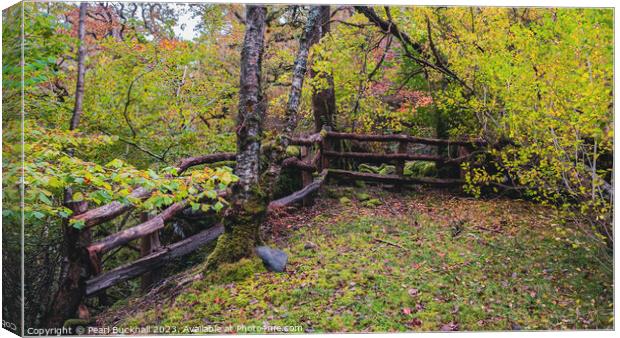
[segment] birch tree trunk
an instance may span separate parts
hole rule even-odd
[[[298,118],[298,112],[304,79],[307,68],[308,57],[311,46],[319,40],[320,36],[320,26],[318,25],[322,10],[322,6],[312,6],[303,32],[300,39],[299,49],[295,61],[290,95],[288,100],[286,113],[287,115],[287,122],[284,130],[285,134],[289,134],[294,131],[297,126]]]
[[[267,199],[259,184],[260,168],[260,153],[262,134],[262,125],[266,110],[266,105],[261,88],[261,65],[265,30],[266,6],[246,5],[246,30],[241,55],[241,69],[238,114],[236,131],[237,135],[237,149],[235,174],[240,178],[235,186],[231,204],[224,221],[225,232],[218,240],[216,247],[207,260],[207,271],[216,268],[219,264],[233,262],[253,254],[254,248],[258,240],[258,233],[259,227],[266,213]]]
[[[298,113],[304,80],[307,69],[309,52],[312,45],[319,41],[321,29],[319,20],[321,16],[322,6],[312,6],[309,12],[307,21],[305,25],[299,41],[299,46],[294,65],[290,95],[287,103],[286,116],[286,122],[283,135],[286,137],[280,138],[279,143],[275,143],[263,148],[263,155],[269,164],[268,168],[262,176],[263,187],[266,191],[268,198],[271,200],[273,194],[277,189],[276,187],[282,171],[282,165],[287,156],[285,152],[286,148],[289,144],[291,134],[296,128],[298,124]]]

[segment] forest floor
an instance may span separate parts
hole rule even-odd
[[[97,325],[128,327],[162,325],[171,333],[188,333],[208,327],[243,333],[254,332],[252,326],[300,326],[304,332],[374,332],[474,330],[532,330],[590,328],[613,328],[613,285],[611,266],[598,261],[594,252],[559,225],[550,209],[527,202],[505,199],[478,200],[456,193],[422,188],[400,192],[391,192],[371,187],[356,188],[327,186],[313,206],[301,208],[290,214],[271,218],[266,231],[269,245],[276,246],[289,253],[289,262],[286,273],[267,273],[258,259],[246,260],[220,268],[216,273],[201,275],[199,266],[184,272],[149,294],[122,301],[97,317]]]

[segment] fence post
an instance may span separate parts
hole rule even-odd
[[[159,231],[154,232],[140,239],[141,243],[140,250],[141,257],[144,257],[156,251],[158,251],[161,246],[159,235]],[[146,291],[151,285],[159,279],[159,269],[155,269],[145,274],[141,277],[141,287],[142,291]],[[145,222],[149,220],[148,212],[141,215],[141,222]]]
[[[396,174],[400,177],[404,177],[404,170],[405,160],[397,160],[396,165],[396,170],[395,168]],[[408,149],[408,142],[406,141],[399,141],[397,153],[403,154],[407,153]]]
[[[306,187],[306,186],[312,182],[312,174],[305,170],[301,170],[302,184],[302,188]],[[302,146],[300,150],[300,155],[301,161],[305,163],[309,163],[309,160],[311,156],[307,146]]]
[[[327,135],[326,135],[322,137],[321,146],[321,150],[320,148],[321,154],[321,161],[320,170],[328,169],[329,167],[329,157],[325,155],[325,152],[331,150],[331,143],[329,140]]]
[[[469,155],[471,151],[469,147],[465,145],[460,145],[457,149],[457,158],[463,157]],[[466,172],[464,171],[459,163],[458,165],[457,163],[459,174],[459,178],[461,179],[465,179]]]
[[[311,153],[308,146],[302,146],[300,150],[300,153],[301,161],[305,163],[310,163],[311,161]],[[301,170],[302,185],[302,189],[306,187],[308,185],[313,181],[312,173],[309,172],[305,170]],[[308,204],[308,199],[306,198],[305,197],[302,203],[304,206]]]

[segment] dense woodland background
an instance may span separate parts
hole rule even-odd
[[[256,167],[262,174],[274,161],[265,145],[275,146],[288,138],[316,133],[324,129],[367,134],[402,134],[456,140],[482,139],[487,145],[459,167],[465,174],[464,193],[482,199],[506,196],[546,205],[558,212],[554,223],[571,250],[586,248],[611,271],[613,183],[613,11],[608,9],[432,7],[268,6],[253,19],[244,5],[91,2],[82,8],[72,3],[26,3],[16,6],[3,11],[3,280],[19,280],[20,257],[19,253],[21,221],[25,223],[25,321],[35,328],[48,325],[71,252],[66,248],[73,232],[85,228],[85,223],[70,219],[78,202],[95,207],[118,201],[135,205],[135,211],[92,229],[91,237],[102,237],[142,222],[143,215],[153,215],[173,203],[189,199],[188,209],[205,217],[176,217],[160,233],[164,245],[191,236],[220,218],[232,199],[217,196],[216,190],[250,184],[231,160],[178,174],[178,161],[194,156],[226,152],[241,154],[239,131],[247,127],[237,116],[246,116],[243,85],[254,67],[241,54],[255,20],[264,26],[263,49],[259,62],[256,88],[264,114],[255,139],[264,151]],[[140,290],[136,281],[110,289],[106,298],[91,300],[89,306],[101,309]],[[283,170],[274,189],[268,192],[272,200],[300,189],[299,174]],[[140,249],[131,243],[103,257],[103,267],[114,267],[140,256]],[[422,163],[408,163],[407,175],[449,177],[455,173]],[[19,304],[19,285],[4,283],[4,315],[18,320],[10,310]],[[189,42],[174,34],[187,17],[199,18],[196,37]],[[346,150],[394,151],[381,145],[350,142],[338,145]],[[129,194],[139,187],[156,191],[142,201]],[[286,155],[297,156],[298,149],[283,142]],[[24,210],[20,211],[20,188],[24,184]],[[448,156],[458,156],[446,146],[438,151]],[[79,93],[78,76],[83,76],[83,97]],[[190,260],[175,271],[200,263]],[[345,167],[360,164],[341,160]],[[20,25],[24,27],[23,46]]]

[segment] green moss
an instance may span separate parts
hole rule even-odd
[[[128,300],[126,297],[115,302],[111,307],[111,309],[119,309],[124,307],[127,306],[128,302]]]
[[[383,204],[379,199],[373,198],[371,199],[369,199],[363,202],[362,205],[366,207],[374,207],[379,206]]]
[[[369,194],[361,192],[355,195],[356,199],[360,201],[365,201],[370,199],[371,198]]]
[[[213,251],[209,256],[206,263],[206,271],[212,271],[222,264],[229,263],[233,263],[243,258],[248,257],[254,254],[254,248],[259,242],[259,227],[266,214],[266,199],[264,194],[260,187],[256,186],[252,188],[251,197],[242,203],[241,206],[234,208],[231,212],[224,220],[225,232],[218,239],[217,244]]]
[[[245,280],[245,279],[253,276],[254,274],[266,271],[260,259],[256,257],[244,258],[234,263],[229,263],[221,264],[215,271],[211,272],[204,277],[203,281],[209,285],[216,284],[223,284]]]
[[[244,217],[231,217],[225,222],[231,222],[225,227],[230,227],[230,230],[226,230],[218,239],[216,247],[207,259],[206,266],[206,270],[212,270],[225,263],[232,263],[249,256],[253,255],[253,249],[256,245],[258,237],[258,228],[259,224],[255,221],[248,220],[245,215]]]
[[[346,205],[351,204],[351,200],[348,197],[344,196],[342,197],[340,197],[339,202],[344,205]]]

